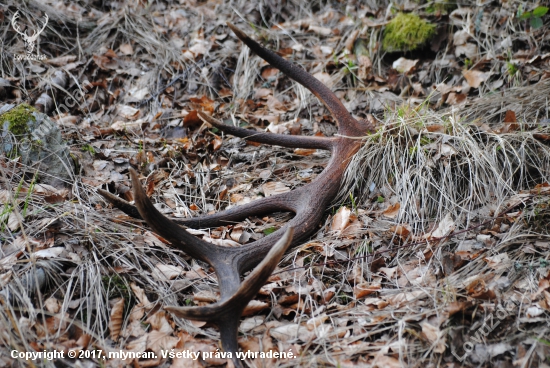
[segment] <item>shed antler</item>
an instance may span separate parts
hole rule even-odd
[[[224,350],[233,353],[233,361],[236,366],[242,366],[234,354],[238,350],[237,335],[240,316],[244,308],[265,282],[289,245],[296,245],[306,240],[316,229],[323,217],[325,209],[336,196],[345,170],[351,158],[361,146],[360,138],[375,130],[368,122],[355,120],[334,94],[326,86],[302,69],[261,46],[233,25],[227,23],[239,39],[264,60],[310,90],[328,109],[338,124],[338,134],[329,138],[263,133],[226,125],[200,112],[201,118],[226,133],[252,141],[294,148],[310,148],[330,150],[332,155],[327,167],[314,181],[293,191],[268,197],[215,214],[183,220],[170,220],[157,211],[146,195],[134,170],[130,169],[136,207],[103,189],[98,191],[116,207],[131,216],[144,219],[154,231],[169,241],[175,247],[193,257],[206,262],[213,267],[217,275],[221,296],[219,302],[209,306],[188,308],[170,307],[165,308],[182,318],[209,321],[218,325]],[[279,211],[291,211],[296,215],[285,226],[266,237],[240,247],[221,247],[196,238],[179,225],[194,228],[215,227],[252,216],[259,216]],[[245,281],[240,282],[240,275],[256,266]]]

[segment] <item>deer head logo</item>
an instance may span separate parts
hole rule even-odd
[[[27,35],[27,30],[24,32],[22,32],[20,27],[16,24],[19,17],[19,10],[13,16],[11,23],[15,31],[22,36],[25,44],[25,48],[28,55],[30,55],[34,50],[37,38],[42,33],[45,28],[47,24],[49,19],[47,14],[45,14],[45,21],[44,21],[41,29],[37,31],[35,30],[31,36]]]

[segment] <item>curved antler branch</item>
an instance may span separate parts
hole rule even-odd
[[[13,15],[12,20],[11,22],[12,26],[17,33],[26,38],[27,37],[26,33],[22,32],[16,22],[19,17],[19,11],[15,11],[17,12]]]
[[[43,31],[46,28],[49,18],[47,14],[45,14],[45,22],[43,22],[43,25],[41,29],[39,30],[34,32],[32,36],[28,36],[28,41],[31,42],[32,42],[36,41],[38,37]]]
[[[292,148],[305,148],[331,150],[334,144],[333,138],[304,136],[296,136],[263,132],[258,132],[253,130],[245,129],[224,124],[208,115],[202,112],[198,112],[198,116],[204,121],[225,132],[234,136],[247,139],[255,142],[282,146]]]
[[[260,57],[292,79],[301,84],[313,93],[326,107],[337,122],[341,134],[353,136],[364,132],[364,128],[359,131],[357,122],[351,115],[332,91],[322,83],[310,74],[298,66],[284,59],[272,51],[264,48],[231,23],[227,21],[227,24],[239,39]]]

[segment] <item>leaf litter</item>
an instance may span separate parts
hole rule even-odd
[[[6,58],[0,59],[7,82],[0,85],[0,95],[9,102],[21,103],[26,87],[40,92],[53,71],[60,66],[71,75],[70,86],[55,97],[76,100],[69,113],[54,112],[81,170],[71,188],[34,183],[28,169],[12,158],[2,157],[2,223],[0,264],[1,322],[19,332],[0,335],[0,364],[11,364],[8,348],[27,345],[32,349],[94,349],[157,352],[167,349],[216,352],[218,333],[210,325],[175,319],[161,309],[163,305],[205,305],[216,299],[216,277],[208,266],[172,249],[138,221],[109,208],[93,189],[104,187],[131,201],[128,167],[141,167],[145,186],[160,211],[178,218],[213,212],[295,188],[314,179],[327,163],[328,155],[314,150],[259,146],[215,131],[198,119],[197,111],[207,111],[229,124],[276,133],[330,136],[334,131],[331,118],[315,98],[240,45],[223,24],[227,19],[300,65],[333,89],[355,116],[376,121],[380,127],[351,162],[340,196],[312,240],[287,254],[261,293],[249,304],[239,338],[243,351],[294,351],[297,360],[249,360],[251,366],[401,366],[415,364],[456,364],[470,346],[464,365],[538,366],[548,355],[548,320],[550,308],[549,225],[548,76],[547,34],[520,12],[534,11],[515,1],[484,6],[419,6],[409,3],[400,10],[383,1],[357,5],[325,4],[319,8],[291,2],[281,12],[269,1],[259,7],[249,2],[235,2],[232,7],[212,3],[153,4],[150,12],[137,3],[110,9],[47,3],[41,7],[24,5],[30,13],[48,12],[54,27],[45,31],[50,43],[41,42],[41,52],[48,52],[48,64],[25,64],[30,80]],[[448,48],[447,52],[429,56],[418,54],[385,55],[381,48],[384,27],[391,18],[388,10],[414,12],[433,22],[451,22],[451,31],[435,52]],[[196,235],[225,246],[236,246],[257,239],[279,227],[292,215],[277,213],[213,229],[196,230]],[[226,365],[226,360],[211,358],[201,361],[159,358],[128,361],[109,359],[107,366]],[[477,340],[485,320],[498,318],[503,305],[507,314],[485,340]],[[16,36],[3,41],[14,53],[23,52],[23,43]],[[60,45],[74,43],[76,33],[82,35],[79,54]],[[258,27],[254,32],[240,21],[236,12]],[[12,15],[6,6],[0,11],[7,19]],[[197,13],[205,20],[196,24]]]

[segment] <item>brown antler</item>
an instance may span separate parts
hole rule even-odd
[[[130,215],[144,219],[154,231],[191,256],[209,263],[217,274],[221,297],[219,302],[209,306],[193,308],[167,307],[166,309],[181,317],[209,321],[219,325],[223,349],[234,353],[238,350],[237,333],[241,312],[269,276],[287,247],[305,241],[316,229],[324,214],[325,209],[337,194],[342,177],[350,159],[360,147],[360,138],[374,131],[374,127],[364,122],[355,120],[331,91],[319,81],[302,69],[259,45],[234,26],[228,23],[239,39],[267,62],[310,90],[328,109],[338,124],[338,134],[330,138],[295,136],[259,132],[226,125],[204,114],[199,114],[201,118],[226,133],[257,142],[295,148],[302,147],[330,150],[332,155],[327,167],[316,179],[307,185],[289,192],[264,198],[217,214],[182,220],[171,220],[159,213],[147,197],[134,170],[130,169],[136,207],[106,191],[98,191],[115,206]],[[233,248],[217,246],[194,237],[178,224],[193,228],[213,227],[244,219],[250,216],[263,215],[278,211],[291,211],[296,215],[284,226],[270,235],[249,244]],[[259,265],[244,282],[240,284],[240,275],[255,266]],[[241,362],[233,355],[234,365],[241,366]]]

